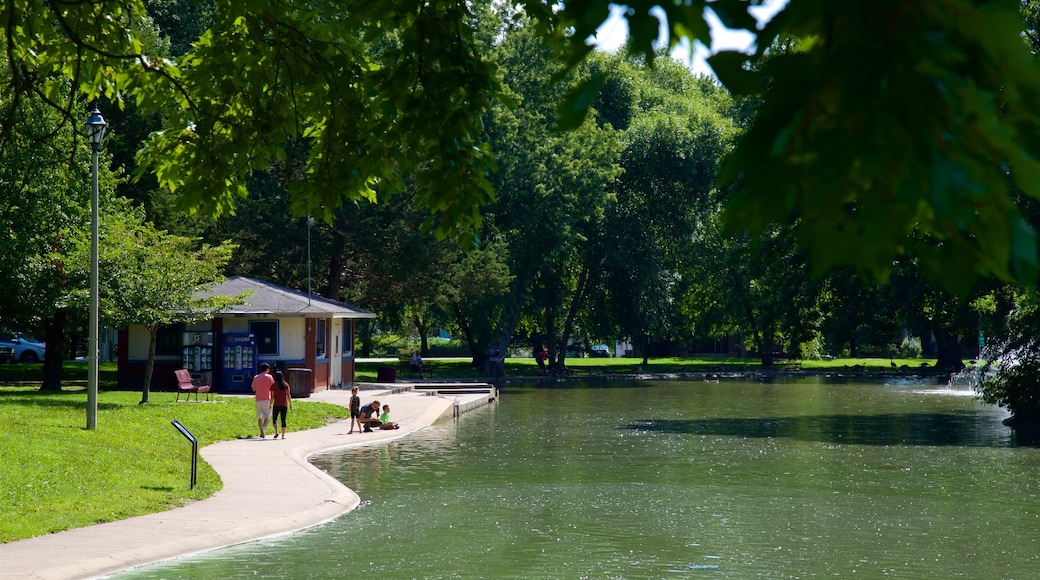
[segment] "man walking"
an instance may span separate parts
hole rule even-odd
[[[265,438],[265,429],[271,418],[271,389],[274,384],[274,379],[270,373],[270,365],[262,362],[259,366],[259,373],[252,380],[251,387],[255,394],[255,400],[257,420],[261,438]]]

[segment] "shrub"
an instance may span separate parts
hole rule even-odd
[[[896,351],[896,358],[919,358],[922,352],[922,345],[919,337],[913,336],[905,337]]]
[[[981,398],[984,402],[1001,406],[1009,410],[1017,421],[1040,421],[1040,391],[1037,387],[1037,378],[1040,374],[1040,354],[1036,350],[1019,352],[1020,357],[1014,360],[1009,360],[998,368],[996,373],[985,379],[979,387]]]
[[[1016,308],[1010,313],[1005,328],[995,333],[986,356],[987,361],[981,371],[983,380],[977,389],[983,401],[1006,408],[1018,424],[1040,421],[1040,386],[1037,379],[1040,374],[1040,294],[1033,288],[1018,296]]]

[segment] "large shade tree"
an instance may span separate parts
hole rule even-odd
[[[685,39],[711,43],[705,10],[758,39],[755,55],[724,51],[709,61],[723,84],[734,93],[764,95],[756,120],[729,159],[723,178],[741,187],[728,206],[730,222],[760,230],[799,218],[795,235],[816,268],[850,262],[882,278],[887,275],[894,257],[913,251],[925,272],[950,287],[964,289],[977,274],[1033,280],[1038,268],[1035,230],[1021,218],[1010,192],[1011,184],[1030,196],[1040,195],[1040,74],[1019,36],[1021,23],[1016,0],[884,0],[872,3],[793,0],[761,29],[748,10],[761,2],[692,0],[680,3],[626,2],[632,49],[652,57],[662,13],[666,17],[669,43]],[[213,3],[213,24],[177,62],[152,53],[134,31],[148,12],[140,0],[98,0],[76,3],[13,0],[0,6],[7,68],[3,94],[13,102],[35,93],[72,119],[81,116],[81,98],[133,99],[143,110],[162,111],[165,129],[150,139],[141,157],[162,185],[177,192],[185,206],[216,213],[230,211],[251,174],[284,157],[286,140],[306,140],[305,171],[292,193],[295,212],[328,217],[347,199],[381,199],[404,186],[404,174],[414,174],[419,205],[434,212],[430,225],[445,234],[464,231],[479,220],[477,206],[488,199],[491,155],[481,136],[481,117],[502,94],[495,68],[477,49],[477,21],[469,3],[457,0],[284,3],[222,0]],[[592,51],[585,41],[609,15],[610,0],[581,0],[559,4],[517,0],[543,36],[560,47],[559,61],[574,67]],[[562,125],[576,127],[604,78],[592,76],[563,103]],[[774,38],[799,38],[799,49],[764,61]],[[12,116],[0,122],[0,142],[10,143]]]
[[[47,345],[42,386],[48,390],[60,389],[62,377],[62,361],[68,357],[68,329],[86,325],[89,260],[75,254],[76,250],[89,242],[91,183],[90,177],[91,147],[60,114],[37,97],[29,96],[17,102],[7,101],[0,104],[0,115],[12,124],[7,144],[0,148],[0,228],[4,232],[0,240],[0,279],[4,279],[4,291],[0,293],[0,326],[7,330],[36,333],[42,330]],[[106,169],[108,154],[102,150],[99,177],[101,211],[107,214],[118,175]]]

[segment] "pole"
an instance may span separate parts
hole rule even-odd
[[[97,426],[98,363],[98,324],[99,302],[99,252],[98,248],[99,228],[99,187],[98,162],[100,142],[93,142],[92,147],[92,176],[93,180],[92,203],[91,236],[90,307],[89,316],[88,369],[87,410],[87,430],[96,430]]]
[[[311,227],[314,221],[312,217],[308,216],[307,219],[307,253],[308,275],[308,306],[312,305],[311,304],[312,289],[311,284],[312,277],[311,274]]]

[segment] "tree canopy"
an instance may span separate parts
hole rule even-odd
[[[661,15],[666,18],[669,44],[685,39],[711,44],[705,10],[716,13],[727,27],[750,31],[758,41],[754,55],[723,51],[709,61],[719,79],[732,94],[763,96],[755,121],[727,158],[722,177],[734,191],[727,204],[729,225],[764,231],[774,222],[794,224],[797,243],[809,253],[815,271],[847,262],[884,280],[897,256],[913,256],[929,275],[949,287],[965,290],[978,275],[1032,281],[1038,272],[1036,233],[1018,212],[1012,190],[1040,197],[1040,75],[1020,34],[1023,28],[1016,0],[882,0],[870,3],[793,0],[761,29],[749,11],[758,1],[722,0],[673,3],[639,0],[626,3],[632,51],[653,59]],[[471,3],[455,0],[332,0],[312,4],[219,0],[213,3],[212,24],[178,60],[164,58],[149,35],[148,13],[142,0],[51,1],[13,0],[0,7],[6,69],[3,98],[16,101],[33,92],[75,121],[82,115],[81,100],[103,97],[162,114],[164,128],[151,136],[139,158],[187,208],[213,214],[233,211],[250,175],[299,151],[302,170],[292,185],[292,210],[333,220],[335,208],[351,200],[381,200],[413,181],[417,203],[432,213],[426,224],[444,235],[467,233],[480,221],[479,206],[492,198],[489,176],[494,164],[480,121],[495,101],[507,100],[496,68],[478,48],[486,41]],[[593,50],[586,40],[609,15],[609,0],[574,0],[562,4],[515,0],[569,71]],[[606,77],[590,74],[561,102],[560,126],[577,127]],[[2,120],[0,143],[10,144],[12,117]],[[769,50],[784,39],[791,50]]]

